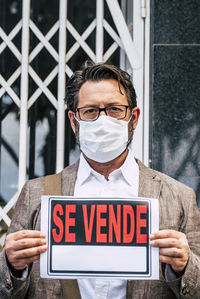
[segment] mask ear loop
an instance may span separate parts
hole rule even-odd
[[[133,112],[131,109],[131,114],[129,119],[128,122],[128,124],[133,117],[133,119],[134,121]]]
[[[134,128],[132,134],[132,138],[131,135],[127,143],[127,148],[130,148],[131,146],[133,136],[134,132]],[[132,118],[134,122],[133,108],[131,111],[131,115],[128,121],[128,124],[131,120]]]
[[[73,115],[73,116],[76,121],[80,124],[80,122],[77,118],[74,112]]]

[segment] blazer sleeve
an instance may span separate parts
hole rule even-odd
[[[183,203],[183,208],[184,212],[182,228],[181,231],[186,234],[190,249],[188,263],[185,270],[184,274],[181,279],[173,281],[166,282],[171,289],[172,289],[175,294],[177,298],[191,298],[195,299],[200,298],[200,237],[200,214],[196,202],[196,198],[195,194],[192,189],[187,188],[186,190],[184,187],[180,195]]]
[[[5,251],[4,247],[0,254],[0,299],[15,298],[21,298],[19,299],[25,298],[26,292],[28,288],[30,279],[29,274],[25,281],[23,281],[16,279],[12,276],[10,274],[9,268],[7,262]],[[28,181],[24,186],[19,197],[15,208],[10,227],[9,228],[7,234],[9,234],[20,230],[24,230],[31,229],[31,224],[32,220],[30,218],[30,206],[29,185]]]

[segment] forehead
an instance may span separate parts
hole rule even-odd
[[[80,107],[90,105],[94,105],[103,106],[109,104],[122,104],[127,105],[128,103],[127,97],[124,88],[120,84],[121,93],[119,89],[118,81],[111,79],[106,79],[108,80],[94,81],[88,81],[83,84],[80,89],[78,97],[78,107]]]

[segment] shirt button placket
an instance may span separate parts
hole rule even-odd
[[[106,299],[108,295],[109,283],[109,281],[101,280],[102,279],[97,279],[96,282],[95,295],[95,299]]]

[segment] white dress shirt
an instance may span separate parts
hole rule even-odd
[[[74,196],[79,197],[93,197],[91,196],[100,197],[133,197],[138,196],[139,180],[139,168],[138,166],[130,149],[128,155],[123,165],[118,169],[113,171],[109,176],[107,181],[104,176],[98,173],[92,169],[84,158],[82,154],[81,154],[76,183],[75,185]],[[126,287],[127,281],[125,280],[94,279],[78,279],[79,287],[82,299],[109,299],[113,298],[118,299],[126,299]]]

